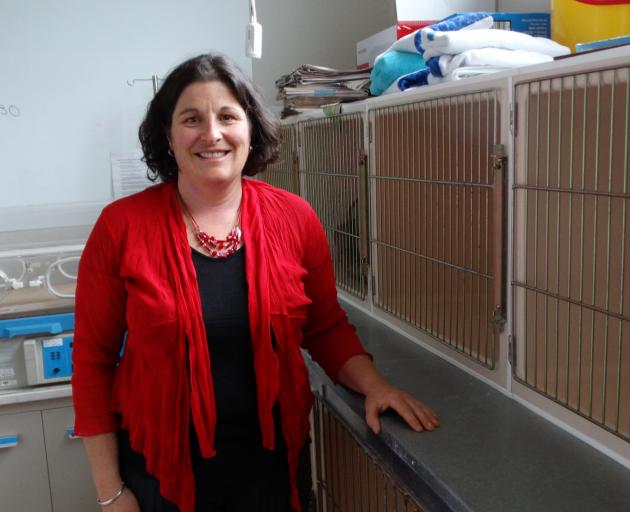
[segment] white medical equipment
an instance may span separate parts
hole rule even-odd
[[[74,318],[74,296],[79,260],[83,245],[71,244],[12,249],[0,252],[0,391],[36,385],[69,381],[72,374],[72,357]]]

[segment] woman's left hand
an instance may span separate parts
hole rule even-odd
[[[377,370],[368,355],[358,355],[349,359],[340,370],[338,377],[340,382],[365,396],[365,406],[366,422],[376,435],[381,431],[379,416],[388,409],[392,409],[398,413],[415,432],[426,430],[432,431],[439,426],[439,420],[435,411],[428,405],[390,384]]]
[[[407,393],[391,385],[384,380],[366,392],[365,401],[365,408],[366,422],[375,434],[380,434],[381,428],[379,416],[387,410],[392,409],[399,414],[414,431],[419,432],[425,430],[431,431],[439,426],[439,420],[437,414],[431,407]]]

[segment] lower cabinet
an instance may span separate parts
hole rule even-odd
[[[51,505],[46,454],[42,424],[41,411],[15,414],[0,415],[0,509],[4,511],[27,511],[48,512],[52,510]]]
[[[4,413],[0,407],[0,511],[57,512],[98,512],[99,508],[95,502],[95,495],[88,464],[81,440],[72,436],[72,428],[74,421],[73,410],[71,406],[18,412]]]

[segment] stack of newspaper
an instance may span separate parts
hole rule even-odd
[[[366,98],[369,94],[370,76],[371,70],[340,70],[314,65],[302,65],[289,74],[281,77],[275,82],[278,89],[277,99],[284,101],[284,109],[282,113],[282,117],[320,108],[325,105],[343,102],[354,101]]]

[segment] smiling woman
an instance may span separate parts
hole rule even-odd
[[[305,347],[331,378],[365,395],[366,420],[375,433],[380,430],[378,414],[391,407],[400,413],[414,430],[431,430],[439,424],[433,409],[388,384],[377,372],[338,303],[332,264],[324,230],[310,206],[297,196],[245,176],[260,172],[277,156],[278,126],[248,79],[224,57],[204,54],[180,65],[167,78],[150,105],[139,133],[148,167],[163,183],[108,205],[100,216],[83,252],[77,284],[73,390],[76,418],[75,433],[83,437],[100,503],[110,512],[218,512],[284,512],[305,510],[310,499],[309,420],[312,398],[307,372],[300,349]],[[119,356],[126,335],[125,355]]]

